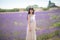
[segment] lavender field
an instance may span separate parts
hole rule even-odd
[[[27,12],[1,12],[0,15],[0,40],[25,40],[26,36],[27,22]],[[35,12],[36,17],[36,21],[37,25],[36,23],[38,29],[39,27],[40,29],[41,30],[37,30],[36,33],[37,37],[40,35],[44,34],[48,34],[60,29],[60,28],[52,26],[53,23],[56,22],[60,22],[60,10],[54,10],[52,11],[47,11],[39,12]]]

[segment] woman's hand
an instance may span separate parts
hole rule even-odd
[[[37,31],[37,29],[34,30]]]
[[[29,28],[30,33],[31,32],[31,28]]]
[[[31,29],[28,30],[31,32]]]

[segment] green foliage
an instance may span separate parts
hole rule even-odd
[[[56,30],[55,33],[56,36],[59,36],[60,35],[60,31],[58,30]]]
[[[49,8],[41,8],[45,11],[49,10]]]
[[[26,9],[28,12],[28,9],[32,6],[27,6]]]
[[[28,9],[32,7],[33,8],[39,8],[38,5],[30,5],[26,7],[27,12],[28,10]]]
[[[54,37],[59,35],[59,30],[56,30],[55,32],[47,34],[43,34],[37,37],[37,40],[46,40],[54,38]]]
[[[18,12],[20,10],[16,8],[13,9],[0,9],[0,12]]]
[[[7,10],[3,9],[0,9],[0,12],[5,12]]]
[[[59,16],[53,15],[55,16],[52,16],[53,19],[55,19]]]
[[[35,8],[39,8],[38,5],[34,5],[31,7]]]
[[[60,22],[55,22],[57,23],[53,23],[52,26],[56,27],[60,27]]]

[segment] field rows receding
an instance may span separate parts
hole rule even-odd
[[[1,40],[5,40],[6,39],[7,40],[11,40],[16,39],[19,40],[17,39],[22,39],[26,37],[26,33],[27,25],[27,13],[23,13],[25,12],[21,13],[15,12],[17,13],[13,12],[11,15],[10,11],[8,14],[2,14],[1,12],[0,17],[0,38]],[[36,33],[37,35],[37,36],[42,34],[45,33],[49,33],[54,31],[58,29],[59,28],[51,27],[49,26],[53,25],[51,24],[57,21],[59,21],[60,16],[60,12],[56,12],[54,11],[52,12],[36,12],[35,15],[36,15],[36,19],[37,27],[41,29],[39,31],[38,29]],[[54,16],[59,16],[59,18],[57,19],[53,19],[52,17]],[[49,27],[50,27],[50,28],[49,29]],[[7,38],[8,38],[9,39],[7,39]]]

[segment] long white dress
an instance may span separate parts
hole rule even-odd
[[[34,15],[30,15],[30,25],[31,31],[29,31],[29,26],[28,24],[27,31],[26,40],[36,40],[36,25],[35,14]]]

